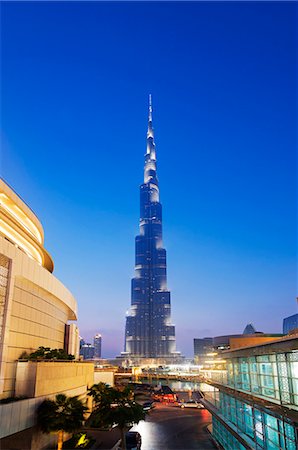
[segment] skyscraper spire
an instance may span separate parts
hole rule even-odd
[[[145,357],[153,358],[178,356],[175,350],[175,328],[171,321],[170,293],[167,288],[166,257],[166,251],[163,247],[162,238],[162,206],[159,200],[159,190],[156,169],[156,153],[152,122],[152,98],[149,94],[149,109],[147,139],[147,148],[145,156],[144,182],[140,187],[140,232],[135,241],[135,276],[132,280],[131,306],[126,319],[125,344],[125,352],[134,357]]]
[[[144,183],[151,182],[158,186],[158,181],[156,173],[156,152],[154,139],[154,135],[152,123],[152,97],[150,93],[149,98],[149,111],[148,120],[147,143],[147,148],[145,157],[144,178]]]
[[[149,94],[149,117],[148,119],[149,123],[152,122],[152,96],[153,95]]]
[[[153,151],[154,149],[154,160],[155,158],[155,153],[154,134],[152,122],[152,110],[153,112],[152,103],[152,97],[150,93],[149,96],[149,105],[148,122],[147,141],[147,154],[150,154],[152,149]]]

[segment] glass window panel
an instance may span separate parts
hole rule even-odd
[[[272,367],[271,363],[264,363],[260,364],[260,373],[266,375],[271,375],[272,373]]]
[[[274,384],[274,380],[272,375],[261,375],[262,394],[266,396],[275,397]],[[265,371],[268,373],[270,371],[265,365],[261,365],[264,367],[262,368],[266,367]]]
[[[281,362],[285,360],[285,354],[279,354],[277,355],[278,365],[278,373],[280,388],[280,392],[281,402],[286,404],[291,402],[290,394],[290,390],[288,374],[288,366],[286,362]]]
[[[279,450],[280,448],[279,444],[275,444],[269,441],[267,441],[266,446],[266,450]]]
[[[239,368],[239,364],[237,363],[235,363],[234,368],[234,376],[235,384],[236,388],[240,388],[241,390],[241,376]]]
[[[252,392],[259,393],[261,392],[261,389],[258,377],[258,375],[253,373],[250,375],[251,379],[251,388]]]
[[[260,446],[263,442],[264,438],[263,433],[264,433],[263,429],[262,416],[259,410],[255,409],[254,412],[255,426],[256,440],[259,444]]]
[[[262,421],[262,417],[261,413],[258,409],[254,409],[254,416],[256,421],[260,421],[260,422]]]
[[[250,371],[253,373],[257,373],[257,364],[258,363],[254,362],[250,364]]]
[[[227,377],[228,385],[230,386],[234,386],[234,376],[233,363],[228,363],[227,366]]]
[[[286,449],[289,450],[297,450],[297,448],[295,442],[286,438]]]
[[[284,427],[286,436],[293,440],[295,440],[295,434],[294,427],[291,425],[285,422],[284,423]]]
[[[230,401],[231,415],[231,419],[232,423],[237,424],[237,419],[236,406],[236,402],[234,398],[231,398]]]
[[[265,422],[267,426],[275,430],[278,430],[278,421],[275,417],[271,416],[268,414],[264,414]]]
[[[243,430],[244,414],[243,407],[243,403],[237,400],[236,401],[236,405],[237,413],[236,411],[237,416],[237,420],[239,428],[242,430]]]
[[[243,431],[251,437],[254,438],[254,429],[253,420],[252,407],[248,405],[245,404],[244,407],[244,427]]]
[[[249,373],[248,372],[248,363],[244,358],[241,362],[240,366],[241,370],[241,372]]]
[[[294,396],[294,404],[297,404],[298,388],[298,361],[295,361],[290,363],[290,367],[292,379],[293,392]]]
[[[269,440],[271,445],[274,445],[279,446],[279,435],[278,431],[274,430],[269,427],[266,427],[266,434],[267,440]]]
[[[250,391],[250,388],[249,375],[245,373],[242,373],[241,376],[241,381],[242,389],[249,391]]]
[[[286,449],[284,436],[280,434],[279,436],[280,442],[280,447],[282,450]]]
[[[257,356],[257,362],[269,362],[269,355],[260,355],[262,356]]]
[[[258,432],[256,432],[256,440],[259,445],[263,448],[262,446],[264,445],[264,439],[263,434],[262,434]]]

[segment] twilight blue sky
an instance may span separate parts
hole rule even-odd
[[[145,146],[148,94],[152,92],[159,176],[164,216],[164,243],[168,253],[168,285],[172,292],[172,314],[177,336],[177,348],[187,355],[192,355],[192,338],[242,332],[247,322],[252,322],[262,332],[281,332],[282,317],[296,313],[296,162],[295,155],[296,121],[295,50],[295,3],[213,2],[167,3],[35,2],[2,2],[2,159],[1,170],[4,177],[33,209],[44,225],[46,247],[55,260],[55,274],[73,293],[78,300],[80,333],[88,339],[99,330],[103,335],[103,356],[113,356],[123,350],[125,313],[130,304],[130,279],[133,275],[134,255],[134,236],[138,233],[139,185],[142,181]]]

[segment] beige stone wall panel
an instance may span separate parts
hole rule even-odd
[[[59,393],[69,393],[66,395],[86,395],[86,387],[91,387],[94,383],[94,364],[74,361],[66,362],[32,362],[34,361],[25,362],[19,361],[17,365],[16,388],[16,395],[29,395],[33,397],[50,396]]]

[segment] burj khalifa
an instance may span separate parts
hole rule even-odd
[[[144,181],[140,188],[140,213],[139,234],[135,239],[135,275],[131,283],[131,307],[127,313],[125,335],[125,353],[131,356],[146,358],[159,358],[176,356],[175,328],[171,321],[171,313],[170,292],[167,288],[167,274],[166,251],[163,247],[162,234],[162,206],[159,200],[159,186],[156,167],[156,151],[152,121],[152,103],[151,96],[149,96],[149,110],[147,140],[147,147],[145,156]]]

